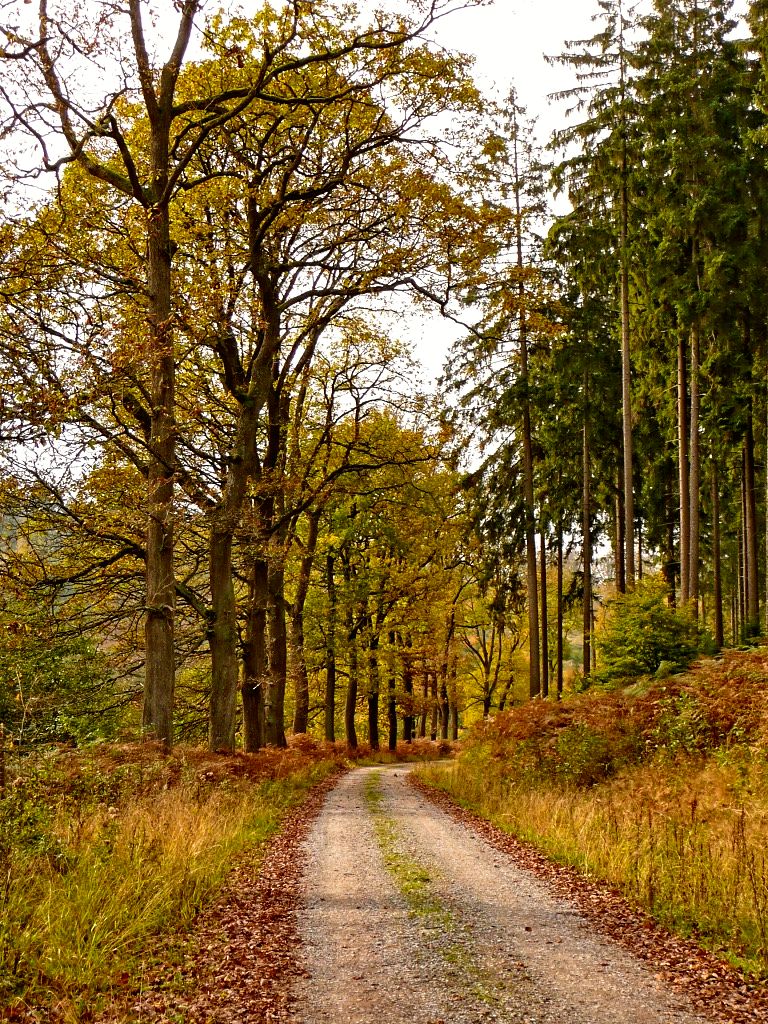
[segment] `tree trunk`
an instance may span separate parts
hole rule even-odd
[[[635,575],[634,548],[634,504],[633,449],[631,394],[631,363],[629,285],[629,260],[627,235],[628,219],[627,160],[625,143],[622,160],[621,241],[620,300],[621,308],[622,362],[622,415],[624,516],[625,564],[626,572],[625,587],[630,590],[634,587]]]
[[[760,631],[758,552],[758,540],[755,475],[754,440],[752,425],[752,418],[750,413],[743,445],[743,463],[745,506],[745,555],[746,577],[746,636],[753,637],[759,635]]]
[[[545,699],[549,696],[549,648],[548,625],[547,588],[547,566],[546,535],[542,529],[540,536],[541,587],[541,653],[542,663],[541,682],[542,694]]]
[[[625,572],[621,591],[633,589],[635,581],[634,548],[634,502],[633,447],[631,391],[631,333],[629,291],[629,159],[626,100],[627,86],[627,59],[625,53],[625,33],[624,12],[619,4],[619,87],[621,128],[620,258],[620,280],[619,285],[621,321],[622,403],[622,424]]]
[[[510,694],[513,690],[515,679],[513,670],[511,671],[508,677],[505,685],[501,693],[498,705],[499,712],[503,712],[505,710]]]
[[[738,617],[739,613],[738,603],[739,599],[738,594],[738,582],[735,578],[732,583],[731,604],[731,627],[732,637],[731,641],[734,646],[738,643],[739,633],[739,621]]]
[[[378,751],[380,747],[379,728],[379,701],[380,679],[378,656],[378,636],[371,636],[369,643],[369,676],[368,709],[369,742],[372,750]]]
[[[243,677],[242,686],[244,750],[250,754],[264,747],[266,741],[264,695],[267,666],[266,625],[267,590],[267,564],[263,559],[255,558],[252,564],[246,637],[243,654]]]
[[[212,751],[234,752],[235,740],[239,669],[237,653],[237,622],[235,596],[232,575],[232,535],[229,531],[219,532],[212,529],[209,550],[209,563],[212,605],[208,634],[211,654],[211,669],[212,673],[209,718],[209,746]]]
[[[335,557],[329,553],[326,559],[326,587],[328,603],[328,609],[326,643],[326,675],[325,698],[325,736],[327,742],[335,742],[335,702],[336,680],[336,626],[337,606],[335,579]]]
[[[457,691],[457,660],[455,654],[450,663],[448,691],[449,693],[449,739],[452,741],[458,741],[459,723],[458,694]]]
[[[564,567],[563,562],[563,529],[562,520],[558,523],[557,542],[557,657],[556,686],[557,700],[561,699],[563,691],[564,629],[563,586]]]
[[[431,683],[430,700],[431,698],[430,725],[430,739],[436,742],[438,734],[438,684],[437,673],[433,672],[430,677]]]
[[[173,513],[176,454],[175,441],[175,367],[171,321],[171,255],[169,210],[165,203],[152,207],[148,220],[147,255],[147,291],[149,298],[148,318],[151,358],[150,385],[151,403],[150,450],[148,470],[148,524],[146,540],[146,607],[145,630],[146,660],[142,724],[144,734],[170,748],[173,741],[173,720],[175,676],[174,629],[176,587],[175,583]],[[151,155],[152,175],[158,197],[165,190],[168,162],[168,132],[152,132]]]
[[[583,559],[583,675],[586,682],[591,673],[591,645],[593,612],[592,603],[592,555],[591,532],[591,462],[589,442],[587,409],[588,403],[588,382],[585,378],[585,408],[583,430],[583,460],[582,507]]]
[[[387,706],[388,728],[388,750],[392,752],[396,751],[398,727],[396,695],[396,680],[395,661],[393,657],[388,680],[388,695]],[[394,652],[395,646],[395,635],[393,631],[390,631],[389,638],[390,651]]]
[[[712,548],[714,583],[714,639],[717,650],[721,649],[724,644],[723,604],[722,585],[721,560],[720,515],[719,477],[717,461],[713,459],[712,464],[711,489],[712,511]]]
[[[700,536],[700,478],[701,472],[699,428],[700,424],[700,335],[699,322],[695,321],[691,331],[690,415],[689,476],[689,522],[690,538],[689,542],[688,595],[694,616],[698,619],[699,611]]]
[[[285,732],[285,697],[287,674],[287,638],[284,590],[284,569],[282,563],[282,549],[268,564],[268,593],[267,616],[269,640],[269,656],[268,687],[265,702],[267,744],[278,747],[287,747]]]
[[[449,734],[450,703],[446,680],[442,680],[440,687],[440,738],[447,741]]]
[[[665,499],[666,527],[663,556],[662,573],[667,584],[669,593],[668,599],[670,607],[676,607],[676,583],[675,532],[674,523],[675,519],[673,470],[670,470],[667,476],[667,484],[665,488]]]
[[[520,272],[520,280],[518,285],[520,366],[520,377],[523,425],[523,488],[526,546],[528,619],[529,631],[529,694],[532,699],[541,693],[537,577],[538,573],[535,540],[534,471],[529,386],[526,297],[522,271],[524,267],[523,250],[523,229],[521,195],[523,183],[519,168],[517,131],[514,132],[513,141],[515,197],[517,218],[516,226],[517,267]]]
[[[352,750],[357,749],[358,743],[355,724],[359,679],[358,678],[358,655],[356,638],[352,630],[351,611],[347,623],[349,644],[348,667],[348,684],[345,703],[345,736],[347,744]]]
[[[690,579],[690,499],[688,449],[688,413],[686,347],[684,334],[681,330],[678,342],[678,461],[679,487],[679,523],[680,599],[682,606],[688,602]]]
[[[448,618],[440,670],[440,704],[441,738],[447,741],[448,737],[450,708],[448,685],[449,665],[452,642],[455,630],[455,603],[452,603],[450,614]]]
[[[419,718],[419,725],[418,736],[422,739],[426,739],[426,733],[428,712],[427,711],[429,699],[429,670],[424,663],[422,669],[422,695],[421,710]]]
[[[414,721],[413,712],[413,667],[410,653],[403,650],[403,687],[404,691],[403,736],[403,740],[407,743],[411,743],[413,738]]]
[[[294,608],[291,615],[291,654],[295,704],[292,730],[294,735],[307,733],[308,729],[309,707],[309,680],[305,652],[304,618],[303,609]]]
[[[626,593],[626,580],[625,557],[626,553],[625,530],[625,517],[623,485],[620,473],[619,475],[615,507],[615,541],[614,554],[616,587],[617,593]]]
[[[737,561],[738,583],[738,635],[740,640],[744,639],[746,616],[745,563],[744,554],[744,535],[743,524],[745,516],[745,502],[744,487],[742,478],[741,493],[742,510],[741,519],[742,524],[738,531],[738,552]]]
[[[308,533],[300,565],[295,598],[293,604],[291,620],[291,631],[295,696],[295,705],[293,725],[294,734],[306,733],[308,728],[309,700],[309,684],[304,645],[304,609],[308,593],[318,536],[320,511],[315,509],[308,517]]]

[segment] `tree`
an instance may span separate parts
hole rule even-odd
[[[11,131],[24,130],[39,146],[39,170],[59,173],[66,164],[78,164],[87,175],[144,212],[137,234],[147,241],[146,276],[124,281],[144,296],[148,344],[140,369],[148,381],[146,401],[135,408],[146,452],[148,496],[145,727],[167,743],[171,742],[174,668],[173,628],[175,597],[173,523],[175,485],[186,478],[178,462],[174,325],[184,304],[179,298],[180,275],[171,276],[172,261],[181,262],[180,239],[172,236],[172,216],[183,198],[224,172],[203,155],[249,113],[256,122],[278,123],[297,109],[314,115],[335,103],[365,109],[364,97],[387,82],[395,82],[414,66],[413,42],[447,5],[437,0],[424,6],[423,16],[410,21],[379,16],[369,28],[341,28],[334,4],[305,6],[297,1],[263,13],[250,28],[240,21],[225,29],[216,19],[205,31],[205,40],[215,59],[182,70],[194,22],[202,6],[195,0],[183,4],[171,58],[157,64],[146,41],[141,0],[131,0],[124,21],[121,12],[89,22],[87,13],[72,27],[64,13],[41,4],[37,39],[6,26],[4,60],[7,68]],[[283,338],[268,315],[250,379],[249,414],[241,424],[240,446],[249,453],[245,471],[231,467],[211,539],[214,660],[224,718],[212,731],[211,744],[232,746],[233,656],[232,589],[227,567],[233,522],[242,503],[255,426],[270,391],[272,364]],[[91,100],[78,99],[64,82],[97,62],[112,36],[122,39],[123,25],[131,46],[119,51],[114,91]],[[258,237],[251,247],[250,271],[266,312],[275,301]],[[428,83],[448,70],[446,61],[430,60],[421,48],[423,80]],[[250,226],[270,224],[274,210],[257,210],[252,196]],[[397,133],[382,113],[378,128],[381,146]],[[322,90],[310,84],[312,70],[326,69]],[[308,74],[296,93],[282,83]],[[327,183],[308,195],[317,200],[336,183]],[[52,129],[58,140],[54,152],[49,136]],[[407,113],[402,123],[414,126]]]
[[[680,514],[681,600],[690,602],[698,615],[700,590],[702,440],[705,411],[702,407],[702,385],[711,355],[703,346],[708,337],[724,336],[733,323],[732,282],[744,257],[741,247],[748,234],[744,219],[748,206],[734,194],[734,183],[747,181],[743,141],[751,88],[744,89],[750,77],[738,43],[729,37],[736,25],[727,0],[704,6],[696,1],[660,2],[644,22],[648,37],[637,54],[641,72],[636,85],[643,104],[645,193],[654,199],[643,210],[648,239],[656,255],[650,264],[656,300],[664,302],[671,315],[677,340],[678,446]]]
[[[545,348],[549,337],[557,331],[551,290],[541,260],[534,228],[544,213],[544,187],[541,164],[532,143],[531,131],[512,92],[505,122],[488,146],[483,171],[487,188],[482,200],[495,211],[501,261],[482,275],[467,292],[472,301],[482,303],[484,315],[470,336],[453,346],[445,378],[459,397],[460,413],[487,451],[485,463],[476,476],[484,481],[480,530],[499,539],[503,530],[509,533],[503,546],[507,560],[519,549],[525,550],[528,595],[529,691],[531,698],[541,694],[539,594],[536,536],[537,513],[535,487],[534,390],[529,356],[532,347]]]
[[[575,143],[581,148],[555,170],[555,185],[560,188],[567,187],[573,206],[588,205],[608,208],[616,242],[605,255],[618,265],[618,318],[620,325],[622,372],[622,436],[623,466],[621,496],[623,507],[623,543],[616,546],[619,551],[617,581],[620,591],[635,584],[635,541],[633,428],[631,388],[631,332],[630,311],[631,229],[630,204],[633,172],[637,163],[635,129],[636,106],[632,88],[632,55],[628,39],[635,26],[635,6],[624,0],[597,0],[603,25],[593,37],[568,44],[568,52],[549,61],[574,67],[578,85],[556,96],[575,103],[570,113],[586,109],[586,118],[554,134],[553,145],[567,150]]]

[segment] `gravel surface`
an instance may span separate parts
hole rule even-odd
[[[521,1024],[702,1024],[706,1020],[661,985],[651,972],[622,948],[595,933],[573,904],[553,896],[542,882],[407,785],[407,767],[359,769],[344,777],[328,798],[305,843],[306,867],[298,918],[305,974],[294,986],[294,1015],[301,1024],[403,1024],[480,1024],[485,1021]]]

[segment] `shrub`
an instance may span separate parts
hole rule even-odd
[[[105,659],[87,638],[60,632],[54,617],[20,602],[6,603],[0,609],[0,719],[13,742],[26,745],[56,741],[82,742],[113,737],[117,729],[124,702],[109,672]]]
[[[619,596],[610,603],[605,626],[595,639],[601,663],[594,680],[608,683],[645,674],[655,673],[664,661],[680,668],[688,665],[698,653],[699,637],[697,625],[688,612],[670,607],[667,602],[668,587],[661,577],[651,577],[638,582],[634,590]]]

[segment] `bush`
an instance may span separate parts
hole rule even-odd
[[[660,577],[651,577],[638,582],[634,591],[619,596],[610,604],[604,629],[595,638],[601,664],[594,680],[608,683],[645,674],[654,674],[664,662],[679,667],[687,666],[696,656],[699,646],[699,635],[696,623],[688,612],[672,608],[667,603],[668,592],[666,582]]]
[[[0,607],[0,719],[13,742],[24,746],[55,741],[83,742],[112,737],[117,729],[123,703],[108,670],[105,659],[87,639],[73,635],[60,634],[56,620],[42,611],[18,603]]]

